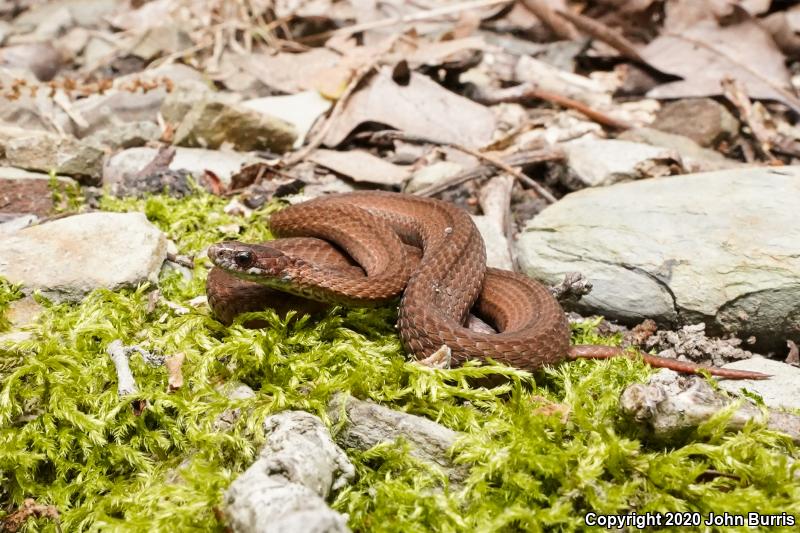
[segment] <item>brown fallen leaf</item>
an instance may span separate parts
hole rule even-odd
[[[722,27],[713,20],[703,19],[678,33],[672,32],[664,33],[639,51],[641,56],[652,67],[662,72],[683,77],[683,80],[660,85],[649,92],[648,96],[656,98],[678,98],[720,95],[721,91],[721,80],[726,77],[732,77],[742,82],[750,96],[757,99],[774,99],[784,103],[800,113],[800,100],[789,91],[790,75],[784,63],[784,57],[768,33],[758,23],[746,17],[742,22]]]
[[[284,93],[291,94],[315,88],[315,81],[320,72],[333,68],[339,63],[340,58],[339,54],[325,48],[314,48],[306,52],[297,54],[289,53],[279,53],[275,55],[257,54],[242,56],[238,57],[239,67],[251,73],[260,81],[269,87]]]
[[[354,181],[386,185],[401,185],[409,176],[409,171],[405,168],[385,161],[363,150],[340,151],[319,149],[307,156],[309,160],[350,178]]]
[[[337,146],[361,123],[374,122],[387,125],[413,135],[419,135],[441,142],[454,143],[472,147],[481,147],[490,141],[495,128],[494,115],[485,107],[447,90],[424,75],[412,73],[408,84],[402,87],[393,81],[390,68],[383,68],[370,81],[367,86],[353,94],[340,115],[325,136],[324,142],[325,146]]]

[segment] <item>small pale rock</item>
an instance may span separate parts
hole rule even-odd
[[[670,166],[679,162],[676,152],[645,144],[617,140],[595,139],[582,139],[561,144],[567,154],[568,174],[563,181],[566,186],[574,190],[586,187],[604,186],[623,181],[629,181],[652,176],[653,165],[663,164],[666,168],[660,175],[671,174]]]
[[[404,191],[410,193],[420,190],[439,183],[457,174],[462,171],[464,167],[460,164],[448,161],[439,161],[426,166],[416,171],[406,185]]]
[[[154,226],[140,213],[109,213],[97,212],[72,216],[22,230],[0,240],[0,274],[14,283],[22,283],[26,293],[38,288],[47,297],[57,301],[76,301],[95,288],[104,287],[114,290],[123,287],[132,287],[145,281],[157,282],[157,275],[166,256],[167,240],[164,234]]]
[[[704,148],[688,137],[681,135],[662,131],[652,128],[643,127],[629,130],[619,135],[616,139],[647,144],[677,151],[680,155],[686,169],[690,172],[706,172],[731,168],[740,168],[745,165],[738,161],[727,158],[715,150]]]
[[[757,357],[727,364],[722,368],[753,371],[771,375],[771,378],[764,380],[719,380],[719,386],[727,391],[737,393],[743,388],[757,393],[762,397],[766,405],[773,408],[800,409],[800,368],[781,362],[765,358]]]
[[[238,94],[227,92],[214,92],[207,84],[196,82],[180,83],[163,100],[160,112],[165,121],[176,125],[180,123],[186,115],[198,101],[205,100],[211,100],[231,104],[235,104],[240,102],[240,98]]]
[[[730,113],[726,107],[710,98],[694,98],[678,100],[664,104],[656,117],[655,121],[651,126],[656,129],[690,138],[703,147],[716,147],[720,142],[733,140],[738,134],[739,124],[736,118]]]

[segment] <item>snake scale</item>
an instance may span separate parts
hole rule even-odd
[[[455,364],[468,360],[488,358],[525,370],[535,370],[567,359],[612,357],[624,354],[621,349],[602,346],[569,346],[569,326],[563,310],[546,287],[525,275],[487,267],[484,241],[468,213],[449,202],[399,193],[372,191],[330,195],[288,207],[271,215],[269,226],[278,239],[260,244],[246,244],[234,241],[215,244],[207,252],[216,267],[208,274],[207,293],[212,312],[222,321],[229,323],[236,314],[270,307],[315,310],[314,301],[357,306],[375,306],[395,301],[399,295],[398,332],[406,349],[418,359],[424,359],[443,346],[449,347]],[[715,375],[732,378],[764,378],[765,374],[707,367],[644,354],[647,363],[689,373],[704,369]],[[499,333],[477,332],[465,326],[471,311],[492,324]]]

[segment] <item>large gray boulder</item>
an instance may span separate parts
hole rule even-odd
[[[776,168],[751,168],[651,179],[583,190],[569,195],[528,223],[517,242],[520,264],[528,275],[550,282],[560,281],[565,272],[580,271],[588,277],[595,288],[580,304],[582,311],[597,313],[626,322],[636,322],[648,316],[665,325],[673,326],[704,321],[712,333],[732,332],[740,336],[756,336],[757,347],[782,349],[787,338],[800,338],[800,226],[797,222],[797,207],[800,203],[800,166]]]
[[[57,301],[76,301],[95,288],[104,287],[112,290],[127,286],[132,287],[146,281],[156,282],[162,264],[167,255],[167,237],[148,221],[142,213],[109,213],[97,212],[72,216],[24,229],[0,239],[0,275],[15,283],[22,283],[26,292],[37,289],[50,299]]]

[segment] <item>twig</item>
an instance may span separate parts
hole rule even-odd
[[[120,340],[115,340],[108,345],[106,349],[115,366],[118,379],[118,395],[121,397],[134,394],[138,391],[136,384],[129,365],[129,356],[130,350],[126,348]]]
[[[772,141],[774,136],[768,132],[762,121],[755,116],[750,99],[743,84],[734,78],[726,77],[721,82],[723,93],[726,99],[732,103],[737,109],[740,119],[747,124],[755,141],[755,146],[758,152],[770,163],[782,163],[771,153]]]
[[[570,23],[562,19],[547,3],[542,0],[521,0],[521,5],[539,19],[544,24],[553,31],[555,35],[564,40],[575,41],[579,39],[580,35]]]
[[[389,140],[401,140],[406,142],[422,144],[431,144],[450,147],[468,154],[481,160],[496,168],[501,170],[511,175],[534,190],[549,203],[553,203],[558,200],[548,191],[529,177],[515,168],[510,164],[492,155],[455,143],[431,139],[420,135],[414,135],[399,131],[391,130],[386,130],[377,133],[373,132],[362,136],[378,142],[385,142]],[[444,188],[438,189],[441,183],[422,189],[414,194],[425,196],[430,196],[466,181],[483,176],[483,171],[457,182],[449,183],[455,179],[461,179],[461,174],[447,180]],[[513,166],[529,164],[527,161]],[[562,153],[559,159],[564,157]],[[469,169],[473,171],[477,169]]]
[[[465,146],[453,143],[448,143],[449,146],[487,162],[496,167],[513,176],[519,181],[527,185],[531,188],[548,203],[555,203],[557,200],[551,193],[537,182],[520,171],[497,158],[493,156]]]
[[[335,120],[340,116],[344,109],[346,104],[364,80],[366,80],[373,72],[383,54],[378,54],[375,58],[366,65],[362,66],[353,77],[342,95],[337,101],[327,119],[315,134],[313,139],[305,146],[299,150],[291,154],[285,159],[279,162],[276,166],[284,168],[293,166],[305,159],[310,153],[321,145],[331,128]]]
[[[616,50],[625,57],[643,64],[648,63],[641,57],[633,44],[619,32],[610,28],[603,23],[580,14],[565,10],[558,10],[557,13],[574,24],[577,28],[590,36],[607,44]]]
[[[544,100],[579,112],[595,122],[604,126],[622,130],[632,129],[633,125],[625,121],[610,116],[600,111],[594,109],[579,101],[556,93],[540,89],[531,81],[511,88],[495,90],[490,93],[486,91],[474,90],[468,96],[475,101],[487,105],[495,105],[501,103],[517,103],[532,99]]]
[[[513,176],[505,174],[490,179],[480,190],[478,196],[478,201],[485,218],[493,223],[496,227],[500,229],[505,239],[504,252],[512,267],[518,263],[514,248],[511,244],[513,235],[512,220],[510,208],[514,180]]]
[[[433,196],[453,187],[474,179],[489,177],[496,166],[492,163],[478,165],[440,182],[424,188],[414,193],[421,196]],[[521,152],[504,158],[503,161],[506,165],[521,166],[548,161],[563,160],[566,156],[562,149],[557,147],[549,147],[539,150]],[[525,184],[532,180],[526,176]]]

